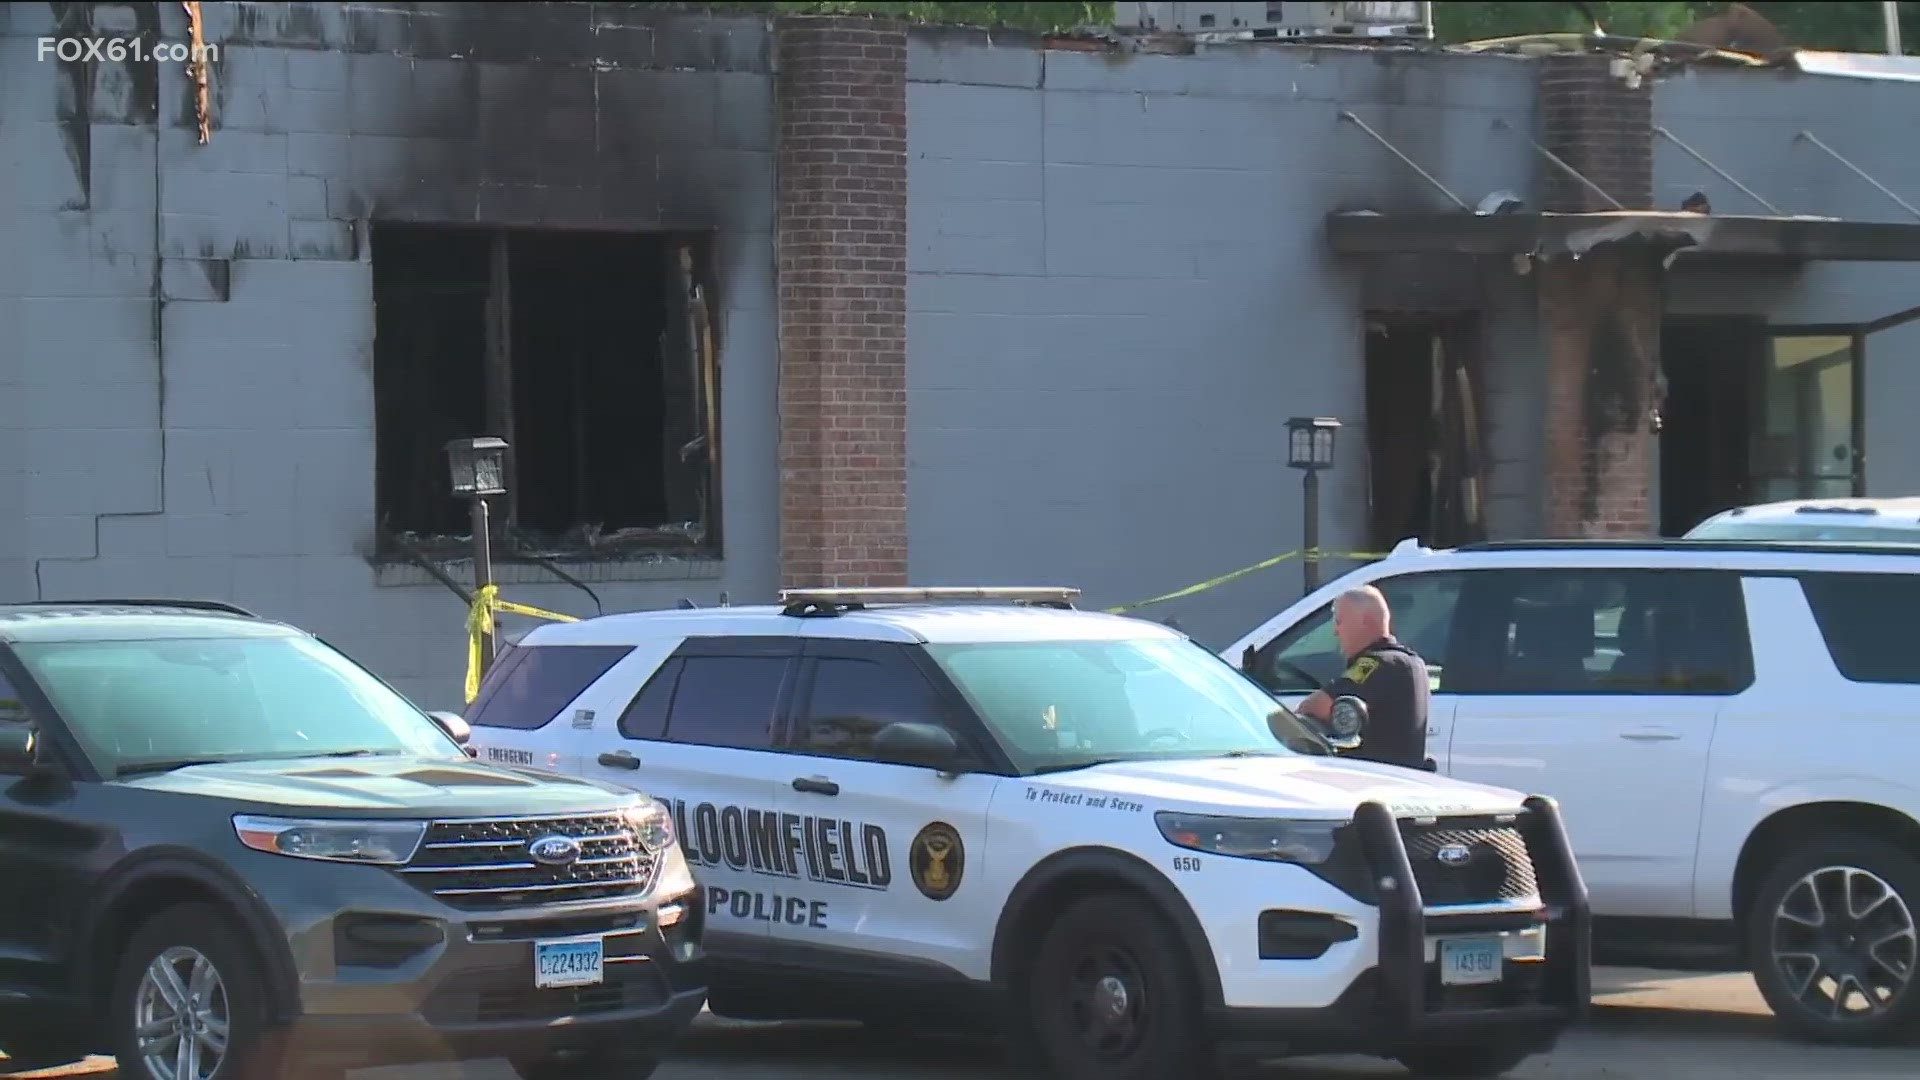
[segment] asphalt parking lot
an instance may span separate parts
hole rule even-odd
[[[1779,1039],[1746,976],[1669,974],[1626,969],[1596,971],[1596,1002],[1602,1006],[1590,1026],[1569,1035],[1558,1052],[1532,1061],[1511,1075],[1516,1080],[1776,1080],[1824,1077],[1839,1080],[1907,1080],[1920,1075],[1920,1049],[1859,1049],[1804,1046]],[[712,1020],[704,1023],[656,1075],[657,1080],[809,1080],[845,1077],[899,1080],[1004,1080],[998,1060],[985,1052],[942,1042],[878,1042],[859,1029],[816,1025],[738,1025]],[[1254,1080],[1383,1080],[1406,1075],[1396,1065],[1362,1060],[1296,1060],[1263,1069]],[[513,1074],[499,1061],[462,1065],[362,1071],[352,1080],[511,1080]],[[37,1076],[111,1080],[113,1068],[103,1061]]]

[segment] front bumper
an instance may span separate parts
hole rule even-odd
[[[329,867],[328,875],[297,875],[321,888],[268,898],[286,933],[297,982],[282,1020],[290,1049],[314,1064],[356,1067],[609,1048],[646,1052],[664,1048],[687,1030],[704,1006],[707,992],[704,890],[686,893],[477,911],[452,907],[380,869]],[[604,944],[604,982],[572,989],[534,987],[535,942],[599,936]],[[293,876],[280,859],[281,884]]]
[[[1354,816],[1371,876],[1379,884],[1377,959],[1331,1006],[1304,1009],[1220,1008],[1210,1017],[1214,1035],[1225,1051],[1238,1057],[1350,1052],[1392,1057],[1416,1048],[1493,1043],[1539,1052],[1553,1048],[1564,1028],[1584,1018],[1590,1008],[1591,914],[1587,894],[1556,805],[1546,798],[1529,798],[1523,829],[1536,868],[1544,910],[1534,913],[1480,916],[1430,912],[1425,908],[1400,829],[1392,811],[1380,803],[1363,803]],[[1506,964],[1512,977],[1486,987],[1444,987],[1431,944],[1436,937],[1509,931],[1545,922],[1545,960],[1527,965]]]

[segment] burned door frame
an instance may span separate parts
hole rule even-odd
[[[1405,526],[1383,522],[1376,496],[1381,450],[1404,434],[1388,431],[1377,421],[1379,384],[1372,344],[1377,335],[1399,331],[1425,335],[1428,340],[1424,484],[1424,513],[1415,527],[1422,542],[1430,546],[1452,546],[1486,538],[1486,432],[1481,409],[1487,317],[1479,309],[1439,311],[1370,310],[1362,317],[1367,346],[1363,351],[1368,440],[1367,466],[1370,543],[1376,548],[1390,547],[1404,538]]]

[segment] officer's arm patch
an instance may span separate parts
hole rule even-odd
[[[1342,677],[1357,686],[1363,684],[1379,666],[1379,661],[1372,657],[1361,657],[1354,662]]]

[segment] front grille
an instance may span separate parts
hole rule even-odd
[[[1422,900],[1427,907],[1526,900],[1538,896],[1537,875],[1523,835],[1516,826],[1486,820],[1442,820],[1432,824],[1401,822],[1401,832]],[[1463,864],[1451,865],[1440,860],[1439,853],[1448,848],[1465,848],[1471,857]]]
[[[431,1023],[439,1025],[561,1019],[628,1010],[658,1008],[670,992],[655,964],[647,961],[616,963],[610,957],[605,969],[606,981],[598,985],[566,988],[535,988],[531,963],[519,967],[461,973],[431,994],[421,1013]]]
[[[651,886],[656,859],[641,848],[627,820],[620,813],[552,818],[511,818],[433,822],[415,858],[401,871],[413,884],[450,904],[467,909],[495,909],[637,895]],[[535,862],[528,849],[535,841],[554,836],[568,837],[580,847],[576,860],[559,866]]]

